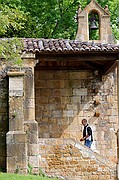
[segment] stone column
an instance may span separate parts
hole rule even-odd
[[[8,72],[9,80],[9,131],[6,136],[7,140],[7,172],[12,173],[23,173],[23,174],[27,173],[27,149],[26,138],[26,134],[24,131],[24,111],[23,107],[24,99],[24,72]]]
[[[117,175],[119,180],[119,59],[117,62],[117,94],[118,108],[118,125],[117,138],[117,155],[118,159],[117,168]]]
[[[32,173],[34,174],[38,174],[39,172],[39,162],[38,157],[39,153],[38,146],[38,124],[35,120],[35,105],[34,88],[34,63],[31,67],[27,68],[25,78],[25,93],[24,110],[25,120],[24,124],[25,130],[27,137],[27,145],[28,163],[28,167],[31,167],[32,169]]]

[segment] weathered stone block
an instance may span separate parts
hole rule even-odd
[[[29,164],[33,166],[34,167],[39,167],[39,163],[38,156],[29,156]]]
[[[32,133],[33,132],[37,132],[38,130],[38,125],[37,121],[25,121],[24,123],[25,127],[25,131]]]
[[[73,91],[73,95],[80,96],[88,95],[87,94],[87,88],[82,88],[78,89],[74,89]]]
[[[39,90],[41,91],[37,94],[39,95],[36,95],[36,97],[40,97],[39,96],[40,93],[41,98],[43,96],[50,97],[51,95],[51,90],[49,89],[44,88],[43,90],[43,88]]]
[[[110,175],[99,175],[99,179],[101,180],[105,180],[106,179],[111,180],[111,179]]]
[[[63,114],[64,113],[60,110],[58,111],[53,111],[52,113],[54,116],[54,118],[61,118]],[[48,114],[49,114],[49,113],[48,112]]]
[[[21,159],[23,155],[24,156],[26,152],[26,144],[22,143],[19,144],[7,144],[7,157],[11,157],[15,156],[18,157],[16,156],[21,156]]]
[[[29,108],[31,109],[24,109],[24,119],[28,121],[31,121],[31,119],[35,119],[35,109]]]
[[[18,119],[15,117],[16,118],[12,117],[14,118],[10,118],[9,130],[12,131],[22,131],[23,129],[23,119]]]
[[[36,88],[46,88],[47,87],[46,84],[46,80],[39,80],[38,82],[37,80]]]
[[[29,98],[27,99],[25,99],[24,104],[24,108],[27,109],[31,109],[31,108],[35,109],[34,98],[33,99]]]
[[[9,96],[23,96],[23,77],[9,77]]]
[[[34,88],[33,87],[35,86],[31,85],[30,87],[30,83],[29,85],[27,81],[26,80],[26,85],[24,90],[24,94],[26,99],[31,98],[31,99],[34,98]]]
[[[16,160],[18,161],[16,162],[19,169],[23,169],[27,168],[28,158],[26,155],[26,152],[24,155],[23,153],[21,157],[21,154],[17,155]]]
[[[28,156],[35,156],[39,154],[39,145],[37,144],[28,144]]]
[[[10,97],[9,100],[10,107],[10,111],[15,110],[15,109],[19,110],[23,109],[23,97]]]
[[[7,173],[11,173],[26,174],[27,172],[27,165],[23,163],[23,165],[19,163],[18,164],[18,160],[19,160],[21,159],[17,159],[14,155],[13,157],[7,157]]]
[[[22,134],[24,133],[20,134],[20,131],[19,134],[13,134],[13,138],[15,143],[26,143],[27,141],[26,137],[26,133]]]
[[[37,102],[41,104],[47,104],[49,102],[49,98],[46,96],[41,96],[37,97]]]
[[[25,89],[29,89],[30,88],[31,91],[34,84],[34,79],[33,79],[33,75],[31,73],[28,77],[28,74],[26,74],[24,79],[24,87],[25,87]],[[32,72],[31,72],[32,73]]]
[[[55,97],[60,97],[61,94],[61,90],[59,89],[53,89],[52,95]]]
[[[62,89],[61,92],[61,96],[64,97],[68,97],[72,95],[72,89]]]
[[[66,117],[73,117],[74,115],[74,111],[72,110],[66,110],[68,111],[63,111],[63,116]]]
[[[51,80],[53,81],[49,80],[51,81],[47,81],[47,86],[49,89],[56,88],[60,88],[60,81],[56,80]]]
[[[38,132],[34,133],[28,133],[27,135],[28,143],[32,144],[36,143],[37,145],[38,139]]]
[[[60,72],[56,72],[54,75],[54,78],[57,79],[63,79],[61,80],[69,79],[69,72],[68,71],[62,72],[64,71],[58,71]]]
[[[16,159],[16,157],[14,156],[10,157],[7,157],[7,172],[10,173],[14,173],[17,168]]]

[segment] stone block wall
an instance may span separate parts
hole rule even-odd
[[[87,77],[90,75],[86,72],[68,71],[39,71],[41,72],[36,71],[35,82],[36,87],[35,89],[36,95],[35,93],[36,101],[36,120],[38,121],[39,125],[39,136],[40,138],[45,137],[49,138],[52,137],[56,138],[59,137],[66,137],[73,136],[78,139],[80,138],[80,121],[83,116],[84,116],[82,110],[84,106],[87,101],[88,87],[87,89],[88,84]]]
[[[25,73],[23,79],[23,87],[24,93],[22,93],[23,96],[22,105],[18,104],[19,98],[14,98],[14,94],[11,94],[9,98],[10,108],[8,108],[8,84],[7,69],[1,68],[0,83],[1,90],[0,95],[0,135],[1,144],[0,145],[0,167],[6,167],[6,134],[10,129],[12,131],[7,134],[8,146],[8,169],[13,173],[13,166],[15,166],[14,162],[12,158],[13,154],[9,145],[15,145],[17,150],[17,145],[14,143],[22,145],[23,141],[25,149],[23,153],[19,154],[22,157],[25,152],[25,167],[23,172],[27,173],[28,164],[33,165],[34,169],[33,172],[38,174],[39,165],[44,168],[46,171],[49,166],[45,169],[47,162],[46,160],[48,157],[51,165],[56,160],[56,163],[63,163],[54,159],[52,163],[52,156],[43,157],[43,151],[48,154],[47,150],[55,153],[55,150],[52,149],[53,147],[47,147],[47,142],[51,143],[53,138],[54,145],[62,142],[61,139],[68,142],[65,148],[63,145],[62,148],[66,151],[67,161],[70,156],[67,152],[70,147],[70,138],[74,140],[78,143],[80,138],[82,135],[82,127],[81,120],[86,117],[93,129],[94,140],[92,148],[93,150],[106,157],[112,162],[116,162],[117,154],[117,138],[115,133],[117,130],[118,125],[117,110],[117,92],[116,85],[117,79],[116,71],[106,76],[101,77],[100,75],[91,71],[71,70],[35,70],[35,77],[34,75],[33,68],[22,69]],[[12,110],[12,114],[15,107],[19,111],[19,106],[23,111],[24,123],[20,119],[21,115],[16,117],[22,125],[22,134],[21,131],[21,126],[17,127],[12,125],[12,120],[9,124],[8,115]],[[43,143],[45,145],[38,148],[38,132],[39,134],[39,145]],[[34,104],[34,78],[35,80],[35,107]],[[21,168],[24,163],[20,157]],[[85,161],[85,157],[81,156],[80,160]],[[72,165],[69,169],[73,174]],[[14,100],[13,104],[17,106],[12,106],[12,102],[10,99]],[[78,152],[80,155],[81,151],[78,147]],[[79,142],[78,146],[84,147]],[[48,169],[49,175],[53,175]],[[61,151],[62,156],[64,156],[63,151]],[[90,159],[88,162],[88,167],[90,164]],[[78,177],[82,176],[79,172]],[[109,177],[113,176],[110,172]],[[75,151],[76,145],[72,151]],[[41,161],[37,162],[39,157]],[[40,163],[44,160],[44,164]],[[59,149],[59,146],[54,148]],[[38,121],[38,127],[36,126]],[[33,151],[35,147],[36,151]],[[77,160],[74,164],[77,164]],[[108,166],[106,164],[104,168]],[[57,167],[57,173],[58,171],[58,165]],[[8,123],[9,125],[9,130],[8,129]],[[20,148],[18,149],[22,152]],[[10,77],[11,81],[12,77]]]
[[[44,138],[44,139],[40,138],[39,141],[39,148],[40,152],[39,157],[39,165],[43,172],[49,176],[52,177],[59,177],[60,179],[67,180],[104,180],[106,179],[111,180],[115,180],[116,178],[116,164],[111,161],[108,160],[103,156],[93,152],[93,151],[77,142],[77,141],[70,139],[52,138],[48,139]]]
[[[94,140],[92,148],[95,151],[101,154],[105,154],[109,158],[116,161],[117,151],[117,138],[115,133],[117,129],[118,120],[117,117],[117,105],[116,82],[116,71],[112,73],[107,76],[102,77],[99,75],[94,74],[94,72],[83,71],[73,70],[56,70],[58,71],[50,70],[35,70],[35,81],[36,119],[38,123],[39,133],[39,138],[72,138],[78,141],[82,135],[82,127],[81,120],[86,117],[93,130]],[[95,104],[96,101],[99,104]]]
[[[6,76],[6,68],[3,68],[1,65],[0,68],[0,170],[5,170],[6,168],[6,134],[8,131],[9,118],[8,115],[9,111],[8,113],[8,80]]]

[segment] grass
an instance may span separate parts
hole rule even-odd
[[[0,173],[0,180],[59,180],[57,178],[53,178],[43,177],[35,175],[26,175],[12,174],[4,173]]]

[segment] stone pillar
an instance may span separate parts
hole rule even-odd
[[[27,137],[27,145],[28,163],[28,167],[32,167],[32,173],[34,174],[38,174],[39,172],[39,162],[38,157],[39,153],[38,144],[38,124],[35,120],[35,106],[34,89],[34,63],[33,66],[28,68],[27,67],[25,78],[25,95],[24,110],[25,120],[24,124],[25,130]]]
[[[24,131],[24,110],[23,106],[24,100],[24,72],[8,72],[9,80],[9,131],[6,136],[7,140],[7,172],[12,173],[20,173],[24,174],[27,173],[27,149],[26,138],[26,134]]]
[[[118,108],[118,125],[117,138],[117,155],[118,159],[117,168],[117,175],[119,180],[119,59],[117,62],[117,94]]]

